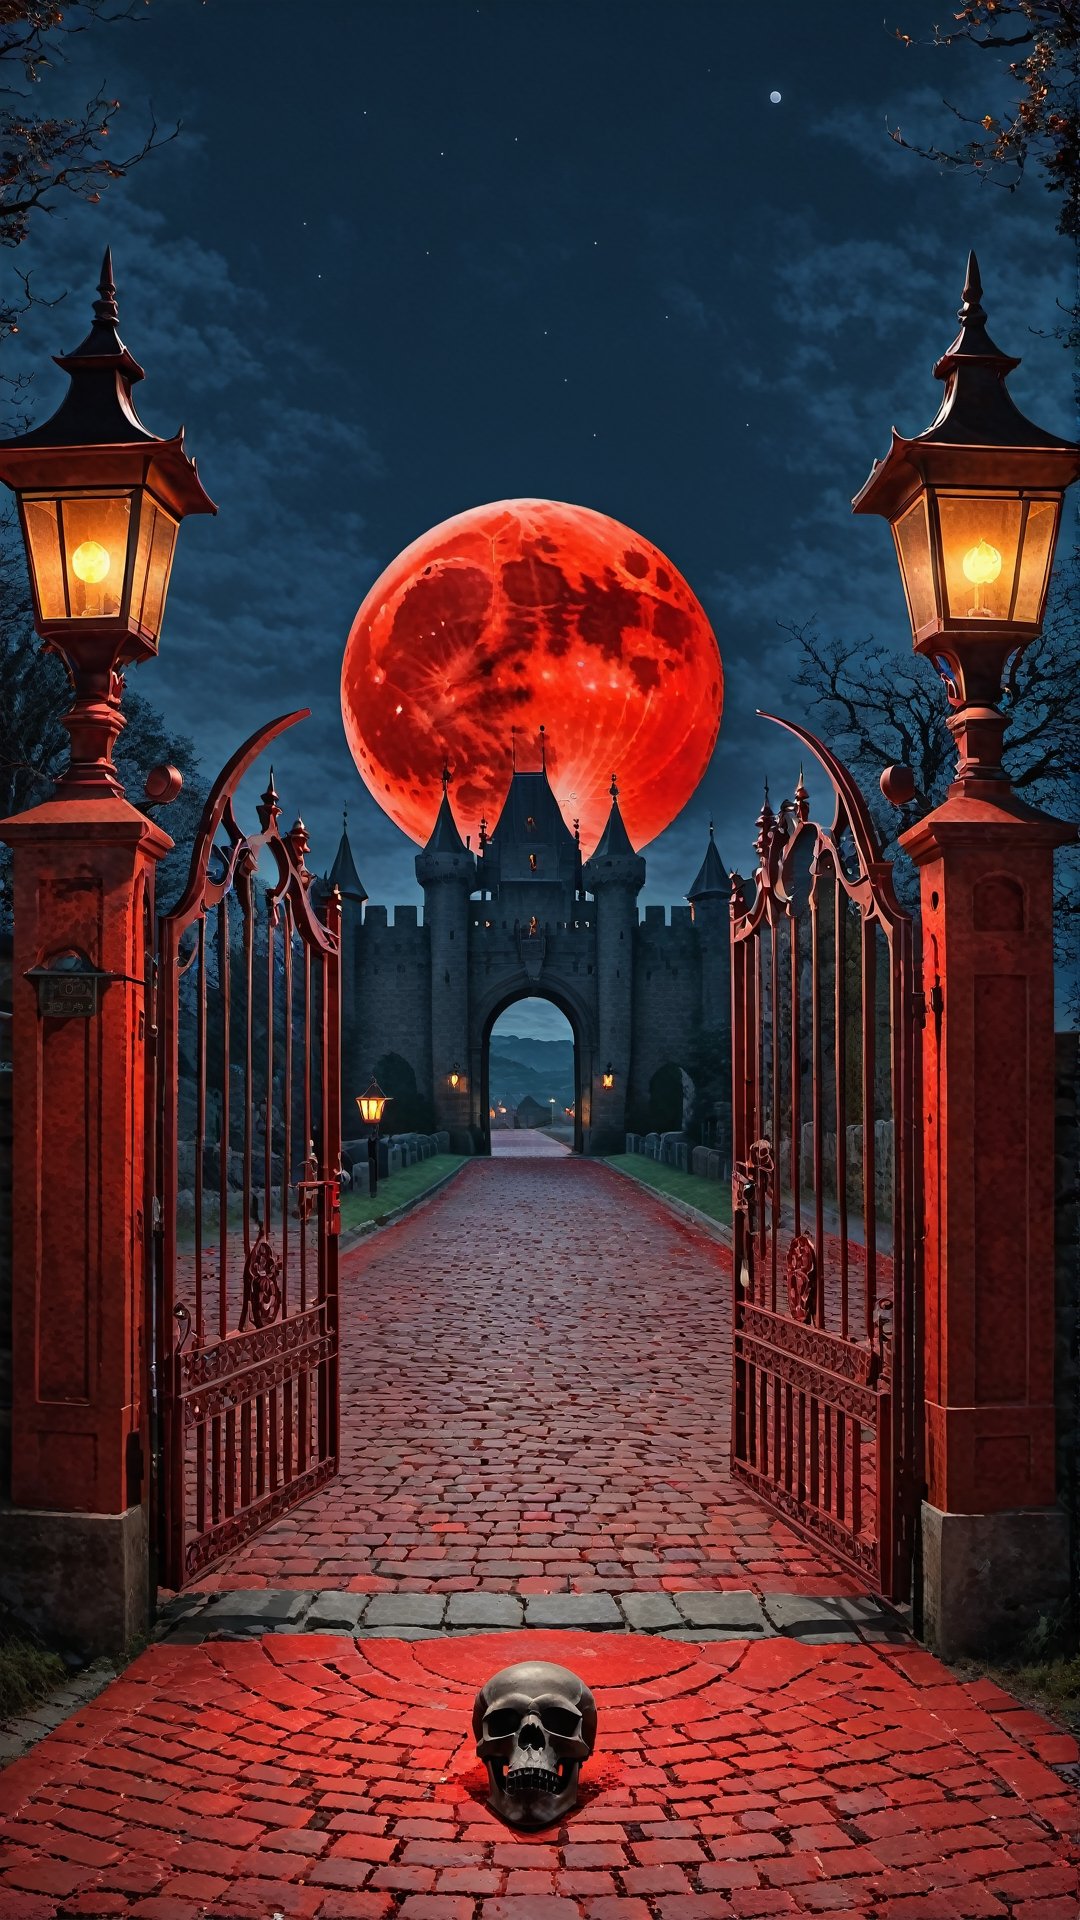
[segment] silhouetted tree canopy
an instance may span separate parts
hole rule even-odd
[[[800,647],[795,682],[805,693],[807,723],[826,740],[857,778],[870,805],[890,857],[895,857],[897,835],[921,813],[940,803],[953,776],[957,751],[945,724],[948,711],[941,683],[930,664],[912,651],[870,638],[858,641],[823,636],[814,622],[788,628]],[[1080,762],[1080,566],[1075,559],[1059,568],[1043,633],[1013,664],[1001,705],[1009,716],[1004,758],[1015,791],[1028,804],[1067,819],[1074,816],[1076,769]],[[1075,972],[1079,865],[1075,851],[1067,849],[1058,857],[1055,902],[1056,936],[1061,964]],[[903,762],[913,769],[918,796],[911,807],[896,810],[883,799],[878,782],[884,767]],[[895,870],[898,891],[910,909],[917,905],[918,889],[915,871],[902,859]]]
[[[968,168],[1001,188],[1014,192],[1031,163],[1038,169],[1049,192],[1060,197],[1057,230],[1074,238],[1080,237],[1080,0],[973,0],[954,11],[949,28],[935,27],[930,44],[943,49],[964,43],[986,51],[1009,74],[1011,99],[1004,113],[965,114],[945,102],[961,123],[978,130],[955,148],[925,146],[905,138],[899,126],[888,131],[896,144],[949,168]],[[924,44],[898,27],[895,35],[904,45]]]
[[[110,184],[121,179],[152,152],[177,136],[179,124],[162,133],[150,108],[148,130],[139,145],[124,153],[113,151],[112,134],[122,104],[102,87],[76,111],[64,110],[60,77],[71,42],[102,26],[136,22],[149,0],[75,0],[63,7],[54,0],[4,0],[0,7],[0,247],[17,248],[27,239],[36,218],[55,214],[69,198],[96,204]],[[41,297],[31,290],[28,276],[17,272],[10,276],[22,291],[0,295],[0,338],[18,331],[19,318]]]

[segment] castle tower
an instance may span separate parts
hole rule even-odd
[[[534,915],[542,926],[552,927],[573,920],[575,898],[580,882],[580,852],[576,841],[566,824],[548,779],[545,763],[539,771],[514,771],[495,829],[485,838],[480,885],[498,895],[501,917],[526,927]]]
[[[701,1021],[704,1028],[714,1031],[726,1030],[730,1019],[729,992],[730,968],[729,964],[731,879],[722,862],[715,844],[713,824],[710,820],[708,844],[703,862],[686,896],[692,908],[701,951]]]
[[[341,1004],[343,1012],[341,1077],[344,1131],[347,1118],[349,1135],[355,1131],[355,1111],[352,1104],[355,1091],[365,1085],[372,1066],[358,1057],[359,1028],[353,1012],[361,1003],[360,961],[364,902],[369,898],[358,874],[347,831],[347,811],[343,812],[343,829],[333,864],[320,885],[319,894],[324,898],[336,887],[341,899]]]
[[[444,767],[442,800],[429,841],[415,860],[415,871],[425,896],[425,923],[429,936],[433,1094],[438,1127],[457,1133],[468,1126],[470,1107],[469,1078],[470,1071],[468,970],[469,948],[469,896],[476,884],[476,859],[461,840],[449,800],[449,770]],[[450,1077],[456,1068],[462,1077],[456,1089],[450,1086]]]
[[[617,782],[613,774],[611,785],[612,805],[602,838],[583,869],[584,884],[596,901],[597,941],[596,945],[598,1066],[597,1082],[592,1091],[592,1120],[590,1152],[621,1151],[625,1132],[625,1113],[632,1049],[634,945],[638,919],[636,900],[645,879],[645,861],[631,845],[619,808]],[[601,1082],[610,1069],[613,1085],[606,1089]]]

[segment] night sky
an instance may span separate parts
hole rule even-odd
[[[105,83],[125,103],[113,137],[120,150],[139,143],[150,99],[160,122],[183,118],[182,136],[101,199],[42,222],[18,258],[44,294],[71,290],[61,307],[28,314],[15,353],[38,370],[36,417],[52,411],[64,382],[47,358],[83,337],[104,242],[113,245],[123,337],[149,374],[135,396],[149,426],[170,434],[181,421],[219,515],[183,527],[159,661],[133,678],[198,745],[207,778],[259,721],[299,705],[313,711],[273,755],[286,816],[302,810],[320,870],[332,859],[346,802],[359,871],[374,900],[415,901],[411,845],[369,799],[346,750],[337,697],[342,652],[355,610],[383,566],[427,527],[471,505],[514,495],[550,496],[610,512],[657,544],[683,573],[713,619],[728,683],[720,739],[707,776],[674,825],[648,849],[647,901],[680,901],[703,855],[711,814],[724,860],[747,869],[764,774],[786,793],[797,770],[783,736],[752,716],[758,705],[798,717],[786,621],[911,644],[886,523],[852,519],[848,505],[895,423],[907,433],[929,424],[941,393],[930,366],[952,338],[968,246],[978,248],[992,335],[1024,360],[1010,387],[1020,406],[1047,428],[1070,431],[1069,364],[1048,330],[1068,289],[1068,248],[1054,232],[1054,204],[1034,177],[1015,195],[939,170],[891,145],[885,121],[923,139],[955,139],[941,95],[980,114],[997,106],[996,68],[984,54],[901,49],[866,0],[742,7],[707,0],[375,0],[155,0],[143,20],[87,34],[59,86]],[[896,23],[925,34],[941,7],[895,0]]]

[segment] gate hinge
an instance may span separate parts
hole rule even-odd
[[[928,1009],[939,1022],[944,1010],[944,994],[940,982],[935,982],[928,994],[921,990],[915,990],[912,995],[912,1004],[914,1016],[920,1027],[925,1027]]]

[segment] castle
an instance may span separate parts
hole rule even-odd
[[[710,832],[705,858],[682,906],[637,908],[647,866],[629,841],[613,779],[606,827],[592,856],[583,862],[576,832],[566,826],[544,768],[513,773],[499,818],[490,835],[482,823],[476,853],[462,840],[451,806],[448,774],[430,838],[414,862],[425,900],[422,921],[415,906],[384,907],[368,901],[345,829],[325,886],[337,886],[342,905],[342,1067],[344,1100],[365,1088],[377,1063],[392,1054],[458,1152],[490,1151],[488,1061],[491,1030],[502,1011],[526,996],[546,999],[565,1013],[575,1040],[575,1148],[588,1154],[622,1151],[628,1125],[657,1124],[657,1088],[681,1076],[683,1111],[668,1122],[679,1127],[700,1087],[702,1036],[726,1059],[730,1031],[729,910],[731,883]],[[708,1125],[725,1132],[723,1095]]]

